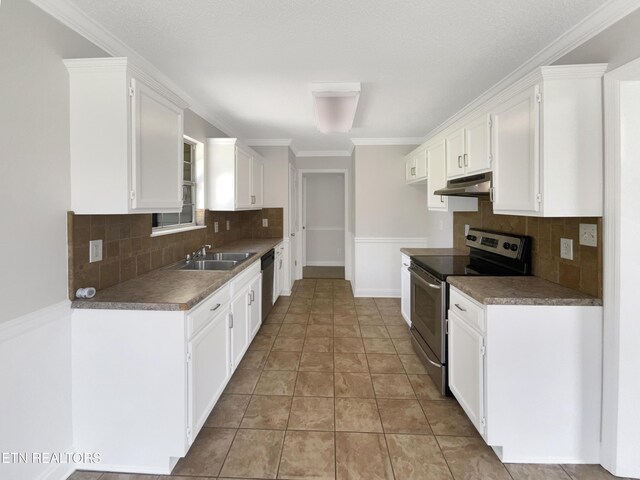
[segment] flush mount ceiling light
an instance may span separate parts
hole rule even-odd
[[[352,83],[315,83],[311,84],[311,91],[314,101],[314,105],[316,117],[316,124],[319,131],[326,134],[333,133],[344,133],[349,132],[352,128],[360,93],[360,83],[356,82]]]

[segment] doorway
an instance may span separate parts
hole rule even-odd
[[[347,196],[346,171],[301,171],[301,206],[300,210],[301,220],[301,250],[302,278],[345,279],[345,267],[347,252]]]

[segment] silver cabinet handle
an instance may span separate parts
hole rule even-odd
[[[462,168],[462,155],[458,156],[458,167],[461,168]]]
[[[465,153],[464,156],[464,166],[467,167],[468,165],[468,154]]]
[[[252,289],[251,291],[251,302],[253,303],[255,300],[255,293]]]
[[[404,266],[409,267],[409,264],[403,263]]]
[[[455,303],[457,304],[454,304],[456,308],[457,308],[461,311],[466,312],[467,310],[459,305],[460,304]]]
[[[490,187],[489,192],[489,196],[490,202],[494,202],[494,187]]]
[[[443,203],[445,202],[444,198],[445,197],[441,195],[440,198],[440,202]]]
[[[222,305],[219,303],[214,306],[215,307],[210,308],[210,311],[215,311]]]

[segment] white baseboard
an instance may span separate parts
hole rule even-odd
[[[305,266],[319,266],[340,267],[344,267],[346,262],[342,261],[343,262],[337,261],[307,261]]]
[[[73,473],[77,470],[77,466],[74,464],[51,464],[47,469],[38,476],[38,480],[65,480]],[[74,449],[66,449],[65,452],[72,452]]]
[[[400,290],[394,289],[356,289],[354,293],[354,297],[360,297],[393,298],[400,298],[401,294]]]

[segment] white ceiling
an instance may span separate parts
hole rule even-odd
[[[522,64],[601,5],[604,0],[342,0],[72,0],[75,5],[166,74],[194,98],[233,135],[246,139],[292,139],[299,150],[351,150],[350,137],[421,137]],[[324,135],[317,131],[309,85],[313,82],[361,82],[362,90],[352,133]]]

